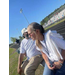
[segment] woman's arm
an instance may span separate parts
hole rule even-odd
[[[53,70],[55,67],[56,66],[50,67],[50,63],[48,59],[48,58],[45,53],[41,52],[42,54],[42,56],[46,63],[49,69]]]

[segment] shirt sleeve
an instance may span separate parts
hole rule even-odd
[[[56,37],[52,37],[53,40],[58,47],[65,50],[65,41],[62,39]]]
[[[23,43],[21,41],[20,48],[20,53],[25,53],[25,51]]]

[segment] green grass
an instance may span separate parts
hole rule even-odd
[[[9,75],[19,75],[17,72],[18,60],[18,58],[19,54],[14,50],[16,49],[10,48],[9,49]],[[43,67],[39,65],[35,73],[35,75],[42,75],[43,71]]]
[[[18,53],[13,51],[15,51],[15,49],[11,48],[9,48],[9,75],[18,75],[17,71],[17,67],[18,63],[17,64],[18,60]]]

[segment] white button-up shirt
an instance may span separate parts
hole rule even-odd
[[[38,50],[44,52],[51,61],[58,61],[59,59],[63,59],[61,53],[62,49],[65,50],[65,42],[62,38],[62,36],[61,36],[55,32],[56,33],[52,33],[50,30],[44,34],[44,40],[42,41],[40,41],[42,45],[42,50],[41,50],[37,47]],[[52,45],[52,43],[53,43],[53,44]]]
[[[41,52],[37,50],[36,49],[35,41],[34,41],[31,39],[23,39],[20,46],[20,53],[26,53],[27,58],[29,59],[34,56],[37,55],[41,54]]]

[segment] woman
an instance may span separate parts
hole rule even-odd
[[[45,61],[46,62],[44,70],[43,75],[65,75],[65,43],[61,35],[60,35],[55,32],[53,32],[49,30],[48,32],[44,33],[44,31],[43,27],[39,24],[35,22],[34,22],[30,24],[29,25],[27,29],[28,31],[29,37],[31,37],[31,39],[36,40],[36,46],[39,51],[41,51],[43,58]]]

